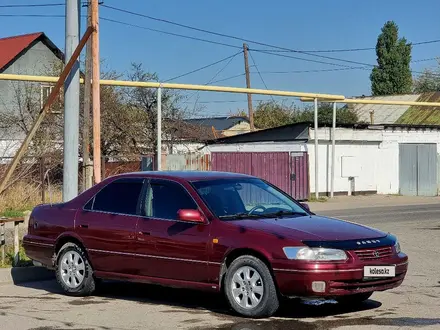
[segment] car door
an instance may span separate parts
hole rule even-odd
[[[191,223],[178,220],[178,211],[182,209],[200,209],[185,187],[176,181],[157,179],[151,179],[146,190],[144,204],[144,215],[138,225],[137,253],[144,256],[148,255],[149,262],[142,265],[142,275],[156,277],[197,282],[208,282],[208,245],[210,225],[206,223]]]
[[[139,219],[140,205],[140,197],[143,187],[144,179],[140,178],[122,178],[111,182],[98,192],[87,204],[77,218],[75,230],[81,238],[86,248],[95,271],[114,273],[136,274],[138,269],[137,260],[134,255],[135,251],[136,226]]]

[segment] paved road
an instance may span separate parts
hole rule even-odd
[[[363,207],[355,209],[336,210],[326,211],[316,211],[317,214],[356,222],[367,225],[375,225],[387,222],[398,223],[418,221],[426,221],[427,222],[436,220],[440,220],[440,202],[439,204],[396,206],[384,207],[386,206],[367,208]]]
[[[404,250],[409,256],[411,261],[409,273],[403,285],[395,290],[374,294],[371,300],[356,308],[344,308],[338,305],[308,306],[293,302],[285,303],[277,315],[269,320],[251,321],[239,318],[231,314],[222,296],[218,295],[144,285],[121,283],[106,283],[95,296],[86,298],[72,298],[61,294],[58,285],[53,281],[34,283],[18,286],[0,286],[0,329],[29,330],[49,330],[72,329],[76,330],[181,329],[195,330],[206,329],[257,330],[286,330],[363,329],[440,329],[440,265],[439,261],[440,247],[440,207],[433,205],[409,206],[405,206],[320,212],[320,213],[374,226],[385,231],[390,231],[399,236]]]

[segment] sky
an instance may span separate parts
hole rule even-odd
[[[234,39],[212,35],[122,12],[100,6],[100,17],[144,27],[227,44],[236,48],[177,37],[102,20],[100,24],[100,44],[101,58],[105,60],[104,70],[115,70],[122,73],[127,73],[132,62],[142,63],[146,70],[157,73],[162,82],[226,58],[238,53],[243,44],[242,38],[249,40],[251,73],[251,86],[255,88],[338,94],[354,96],[371,94],[369,75],[372,70],[348,69],[343,66],[356,67],[361,65],[290,52],[278,52],[281,56],[259,52],[273,48],[256,44],[252,41],[295,50],[308,51],[375,47],[378,34],[386,21],[394,20],[399,27],[399,35],[414,43],[440,39],[440,0],[370,0],[366,1],[340,0],[335,1],[321,0],[298,1],[286,0],[225,0],[221,1],[193,0],[123,0],[104,0],[104,5],[110,6],[232,36],[239,37]],[[63,17],[14,17],[1,15],[49,14],[64,15],[64,6],[21,8],[5,8],[1,5],[63,3],[63,0],[0,0],[0,37],[43,31],[60,49],[64,49],[64,27],[65,21]],[[240,76],[216,83],[225,86],[245,87],[243,54],[239,53],[234,57],[207,68],[172,81],[180,83],[202,84],[235,76]],[[247,109],[246,95],[237,94],[204,92],[189,92],[190,98],[187,104],[190,108],[197,97],[202,107],[198,116],[222,116],[237,112],[237,109]],[[315,54],[376,65],[375,49],[362,51],[321,53]],[[412,58],[416,61],[440,56],[440,42],[413,46]],[[412,70],[417,71],[436,66],[435,60],[411,63]],[[319,63],[284,57],[284,55],[334,64]],[[254,104],[269,97],[254,95]],[[85,30],[85,17],[83,17],[81,31]],[[316,70],[320,72],[291,72]]]

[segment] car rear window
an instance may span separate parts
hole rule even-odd
[[[122,214],[131,215],[138,215],[138,204],[143,185],[143,179],[125,179],[123,180],[118,180],[111,183],[102,189],[95,197],[92,208],[94,211],[98,211]]]

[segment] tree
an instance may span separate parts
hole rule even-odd
[[[347,107],[343,107],[341,108],[337,108],[336,113],[336,124],[354,124],[359,122],[357,114]],[[320,103],[318,107],[318,124],[323,125],[331,125],[333,118],[333,103]],[[314,122],[314,106],[310,106],[300,113],[299,113],[295,121],[300,122]]]
[[[413,85],[413,89],[414,93],[436,92],[440,91],[440,61],[439,66],[435,69],[425,69],[422,74],[418,77],[414,79]]]
[[[285,106],[284,104],[273,101],[268,101],[266,102],[260,102],[257,106],[254,112],[254,123],[256,128],[263,129],[270,128],[290,124],[294,122],[295,114],[295,106]]]
[[[398,38],[398,26],[392,21],[388,21],[383,27],[377,40],[376,49],[377,61],[378,65],[374,67],[370,76],[372,93],[374,95],[387,95],[411,93],[412,79],[410,66],[412,45],[407,42],[405,38]]]

